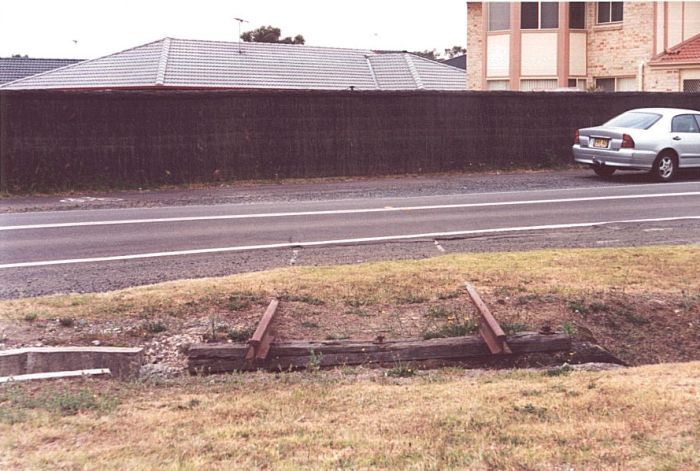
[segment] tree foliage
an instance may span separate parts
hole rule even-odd
[[[462,54],[466,54],[466,49],[461,46],[456,45],[450,48],[446,49],[445,48],[443,53],[437,51],[436,49],[420,51],[414,51],[413,54],[432,60],[438,61],[453,58]]]
[[[242,33],[240,37],[244,42],[282,43],[289,44],[304,44],[305,40],[303,36],[299,34],[294,37],[281,37],[281,28],[274,27],[267,25],[269,26],[262,26],[256,29]]]

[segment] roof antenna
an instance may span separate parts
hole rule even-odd
[[[234,20],[238,22],[238,50],[239,54],[242,54],[241,45],[241,24],[245,22],[246,23],[248,23],[248,21],[241,18],[234,18]]]

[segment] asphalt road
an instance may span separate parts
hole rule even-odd
[[[663,243],[700,243],[700,182],[694,179],[668,184],[655,184],[642,181],[617,182],[588,179],[589,185],[562,185],[554,173],[542,177],[543,189],[465,192],[447,191],[422,197],[418,191],[402,194],[298,199],[247,203],[137,207],[59,211],[10,212],[0,216],[0,298],[11,298],[55,293],[101,291],[168,280],[222,275],[292,265],[311,265],[393,259],[420,258],[467,251],[516,250],[551,247],[630,246]],[[532,182],[532,174],[522,174],[523,181]],[[507,177],[517,182],[518,175]]]

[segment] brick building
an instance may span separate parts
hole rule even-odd
[[[467,25],[468,85],[471,90],[515,90],[526,91],[562,88],[597,89],[607,91],[700,91],[700,3],[692,2],[467,2]]]

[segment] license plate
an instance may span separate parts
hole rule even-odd
[[[598,148],[607,148],[608,146],[608,139],[596,138],[594,138],[593,143],[593,147]]]

